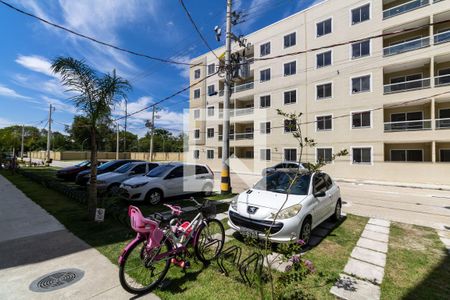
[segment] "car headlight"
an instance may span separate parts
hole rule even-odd
[[[230,204],[230,205],[233,210],[237,210],[238,196],[237,196],[233,198]]]
[[[277,219],[278,220],[282,220],[291,218],[295,216],[299,213],[302,208],[302,205],[298,204],[297,204],[290,207],[284,209],[279,212],[277,217],[276,214],[277,213],[272,213],[271,216],[272,219],[275,219],[275,216]]]
[[[147,182],[142,183],[133,185],[131,185],[131,188],[138,188],[143,186],[147,184]]]

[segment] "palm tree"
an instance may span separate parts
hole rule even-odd
[[[126,92],[130,90],[131,86],[128,81],[120,77],[116,76],[115,70],[111,73],[100,75],[84,62],[70,57],[57,57],[52,63],[51,67],[54,73],[60,73],[62,84],[67,87],[67,91],[75,94],[71,99],[79,110],[85,113],[85,117],[89,120],[87,124],[90,132],[91,152],[91,167],[89,193],[88,208],[89,219],[94,221],[97,204],[97,125],[110,122],[111,110],[114,104],[117,103],[119,98],[126,97]]]

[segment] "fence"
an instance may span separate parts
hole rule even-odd
[[[88,160],[90,157],[90,151],[50,151],[50,158],[54,160]],[[171,152],[154,152],[153,155],[153,161],[183,161],[183,153]],[[122,153],[119,153],[119,159],[130,159],[149,160],[149,153],[141,152],[126,152]],[[38,159],[45,160],[47,156],[46,151],[34,151],[28,153],[28,157],[30,157],[33,159]],[[102,160],[112,160],[116,158],[116,152],[98,152],[97,157]]]

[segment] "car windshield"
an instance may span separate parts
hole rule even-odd
[[[161,177],[165,175],[168,171],[172,170],[174,166],[172,165],[160,165],[152,170],[145,175],[148,177]]]
[[[134,165],[135,164],[130,163],[126,163],[128,164],[125,164],[113,171],[117,173],[121,173],[123,174],[129,171]]]
[[[296,177],[295,173],[287,172],[277,172],[260,180],[254,187],[254,189],[267,191],[286,194],[287,193],[287,189],[291,186],[290,194],[297,195],[307,195],[308,193],[311,178],[311,174],[298,174]]]
[[[107,169],[111,166],[117,163],[117,161],[113,160],[114,161],[110,161],[103,164],[96,169],[100,170],[104,170]]]
[[[82,162],[77,164],[74,166],[81,167],[88,166],[90,165],[90,161],[84,161]]]

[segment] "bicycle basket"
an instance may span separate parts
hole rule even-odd
[[[213,217],[215,217],[216,213],[216,205],[211,203],[209,203],[204,206],[203,206],[201,210],[204,216]]]

